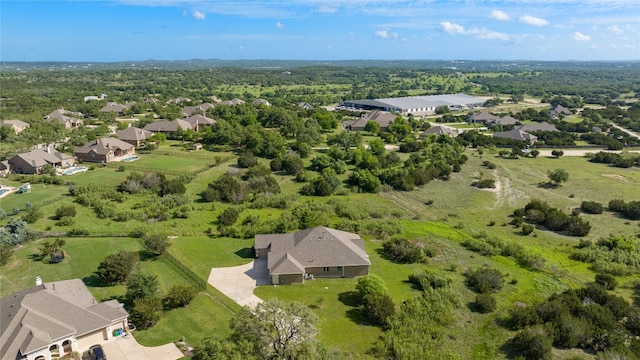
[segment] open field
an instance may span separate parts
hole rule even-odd
[[[371,272],[384,278],[396,304],[420,294],[406,282],[409,275],[422,269],[432,270],[449,279],[463,302],[456,312],[444,343],[462,358],[504,358],[499,348],[514,333],[498,324],[515,302],[529,303],[561,291],[591,282],[594,276],[588,265],[568,258],[579,239],[538,229],[526,238],[508,223],[513,210],[524,205],[532,198],[540,198],[566,212],[576,209],[584,199],[606,203],[612,199],[638,200],[640,184],[640,168],[621,169],[593,163],[582,157],[504,159],[487,152],[481,156],[469,149],[467,163],[447,181],[436,180],[415,191],[372,194],[347,193],[331,198],[359,208],[380,221],[395,219],[402,228],[402,236],[424,243],[436,252],[427,264],[398,265],[382,258],[377,251],[381,246],[382,240],[369,236],[364,239],[372,263]],[[31,201],[34,206],[57,200],[41,207],[46,216],[32,226],[37,229],[59,231],[82,228],[94,233],[125,234],[138,229],[160,231],[176,236],[169,252],[201,278],[206,279],[212,267],[235,266],[251,261],[252,239],[215,237],[216,218],[229,204],[199,202],[199,194],[217,177],[236,166],[231,153],[203,153],[201,159],[169,154],[143,154],[141,160],[131,163],[160,170],[179,168],[183,171],[194,171],[213,163],[216,156],[224,156],[225,161],[198,174],[187,187],[187,194],[193,202],[189,218],[173,218],[152,224],[139,220],[121,222],[96,218],[94,212],[75,204],[79,211],[73,226],[59,227],[51,216],[61,204],[74,204],[67,187],[37,184],[31,194],[11,195],[1,201],[8,215],[15,204],[23,210],[25,201]],[[276,297],[285,300],[297,300],[313,307],[320,318],[320,339],[330,347],[337,347],[350,353],[352,358],[371,358],[375,342],[383,334],[379,328],[364,324],[352,294],[356,279],[318,279],[302,285],[259,287],[255,294],[265,299]],[[39,240],[22,246],[0,276],[0,294],[7,294],[32,284],[36,275],[43,276],[45,281],[78,277],[84,279],[97,299],[123,298],[125,286],[101,286],[93,274],[104,255],[120,250],[140,251],[140,240],[131,238],[107,237],[103,238],[68,238],[64,249],[68,256],[62,264],[51,265],[29,258],[37,249]],[[143,345],[158,345],[184,337],[194,344],[205,335],[215,335],[221,338],[229,334],[228,322],[238,306],[213,288],[201,292],[188,307],[170,311],[154,328],[134,333]],[[498,296],[498,310],[491,314],[479,314],[469,310],[475,296],[464,284],[464,271],[488,264],[506,274],[507,282],[516,278],[517,284],[507,283]],[[542,255],[547,261],[542,271],[530,271],[517,264],[514,259],[501,256],[486,257],[466,250],[460,242],[473,237],[492,237],[521,244],[530,252]],[[633,235],[639,233],[638,222],[628,221],[606,212],[601,215],[581,214],[592,223],[592,231],[585,239],[594,239],[611,234]],[[139,270],[159,275],[161,294],[174,284],[192,282],[186,275],[161,259],[142,261]],[[128,173],[106,167],[65,178],[78,183],[93,183],[104,178],[107,185],[116,186]],[[557,189],[546,186],[547,171],[563,167],[570,175],[569,180]],[[283,209],[244,209],[238,223],[251,214],[265,219],[276,219]],[[640,276],[619,277],[620,286],[616,292],[630,300],[635,296],[631,286]],[[276,175],[283,192],[294,194],[304,185],[287,176]],[[122,211],[144,202],[148,195],[129,195],[124,203],[112,205]],[[479,190],[469,185],[480,177],[496,180],[497,189]],[[297,196],[297,202],[307,201],[326,202],[325,198]],[[554,349],[556,357],[562,358],[575,353]],[[486,160],[496,163],[496,169],[491,170],[481,165]],[[330,224],[341,219],[330,218]]]

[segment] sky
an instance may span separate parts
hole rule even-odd
[[[76,0],[58,1],[0,0],[0,61],[68,61],[101,62],[153,60],[226,59],[345,60],[581,60],[640,60],[640,3],[636,0],[278,0],[110,0],[98,1]]]

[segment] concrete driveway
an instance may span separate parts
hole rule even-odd
[[[125,338],[121,336],[102,344],[105,354],[108,359],[128,360],[175,360],[184,357],[183,353],[172,343],[156,347],[144,347],[137,342],[133,336],[129,336]],[[91,359],[91,357],[85,352],[83,359]]]
[[[267,269],[267,258],[256,258],[255,260],[247,264],[234,267],[214,268],[211,271],[207,282],[237,303],[242,306],[246,305],[253,308],[263,301],[252,293],[256,286],[272,284]]]

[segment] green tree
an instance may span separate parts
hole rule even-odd
[[[185,306],[189,304],[197,294],[197,290],[192,286],[180,285],[173,285],[169,290],[167,294],[163,299],[163,303],[165,308],[171,309]]]
[[[150,234],[145,234],[143,237],[143,244],[146,252],[154,256],[159,256],[165,253],[167,249],[171,246],[171,243],[167,237],[167,235],[163,233],[154,233]]]
[[[384,281],[377,275],[373,274],[369,274],[358,279],[358,281],[355,288],[361,301],[368,295],[374,294],[375,295],[388,295],[389,293],[388,289]]]
[[[139,328],[144,329],[154,326],[163,316],[163,307],[161,299],[157,297],[147,297],[145,298],[136,298],[133,302],[133,307],[130,312],[130,316],[131,322],[135,323]]]
[[[129,276],[127,282],[126,298],[132,301],[136,299],[143,298],[149,298],[154,297],[159,288],[159,284],[158,277],[152,274],[138,273],[134,273]]]
[[[545,331],[544,327],[538,325],[536,326],[528,327],[518,333],[511,341],[513,347],[517,354],[528,360],[544,360],[552,358],[552,351],[553,337]]]
[[[76,215],[76,210],[75,206],[71,205],[63,205],[59,207],[56,210],[55,214],[57,219],[59,220],[63,217],[75,217]]]
[[[489,293],[500,290],[504,283],[504,278],[499,270],[484,267],[474,270],[476,271],[471,270],[466,273],[466,285],[471,289],[481,294]]]
[[[609,290],[615,290],[616,286],[617,286],[617,282],[616,278],[612,275],[608,274],[596,274],[595,279],[595,283],[603,287],[604,289]]]
[[[27,209],[22,217],[22,220],[29,224],[32,224],[36,222],[43,217],[43,214],[41,210],[37,207],[32,206],[28,208]]]
[[[253,345],[255,355],[261,358],[293,359],[314,353],[318,346],[316,342],[318,318],[308,306],[297,302],[285,303],[273,298],[265,302],[260,303],[253,311],[246,307],[242,308],[238,314],[231,321],[231,326],[233,333],[232,337],[236,342],[245,341]]]
[[[372,134],[379,134],[380,132],[380,126],[378,122],[371,120],[369,120],[366,124],[364,128],[364,130]]]
[[[232,226],[237,220],[240,214],[240,209],[239,209],[235,207],[230,207],[226,209],[222,212],[222,213],[218,215],[217,221],[219,225],[226,226]]]
[[[9,244],[0,242],[0,267],[5,265],[8,264],[8,263],[10,259],[13,254],[13,248],[14,247]]]
[[[556,158],[558,158],[564,155],[564,152],[561,150],[552,150],[551,154]]]
[[[368,294],[364,296],[361,308],[362,315],[372,324],[387,328],[389,319],[395,314],[395,306],[392,298],[387,294],[380,294],[374,293],[372,294]]]
[[[548,177],[551,182],[555,187],[560,186],[561,183],[565,182],[569,179],[569,175],[567,171],[563,169],[556,169],[548,172]]]
[[[99,265],[96,274],[105,282],[110,284],[121,283],[125,282],[138,263],[139,258],[137,253],[133,252],[120,251],[120,252],[113,254],[107,256]]]
[[[257,360],[261,358],[253,354],[253,344],[246,340],[242,341],[221,340],[211,337],[207,337],[194,347],[192,360],[219,360],[223,359],[228,360]]]

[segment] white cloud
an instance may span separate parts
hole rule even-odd
[[[447,22],[442,22],[441,21],[440,26],[443,31],[452,35],[461,34],[465,34],[465,30],[464,27],[458,24],[453,23],[446,21]]]
[[[550,24],[547,20],[529,15],[524,15],[519,18],[520,21],[527,24],[537,26],[544,26]]]
[[[318,9],[318,12],[323,13],[334,13],[337,11],[337,7],[332,7],[328,5],[324,4],[321,4]]]
[[[277,21],[275,25],[278,29],[279,27],[279,29],[284,28],[284,24],[283,24],[279,21]]]
[[[388,31],[386,30],[379,30],[374,33],[374,34],[377,38],[386,39],[389,37]]]
[[[461,25],[454,23],[448,22],[440,22],[440,29],[445,32],[452,35],[472,35],[480,39],[490,39],[509,40],[510,36],[507,34],[499,32],[489,30],[485,28],[479,28],[475,27],[466,29]]]
[[[206,15],[203,12],[199,11],[194,11],[193,14],[192,14],[195,19],[200,20],[205,20]]]
[[[506,21],[510,20],[510,16],[506,13],[500,10],[493,10],[490,15],[491,18],[502,21]]]
[[[607,31],[608,30],[616,34],[621,35],[625,32],[624,31],[616,25],[611,26],[607,27]]]
[[[574,32],[572,36],[573,39],[577,41],[590,41],[591,39],[591,37],[580,32]]]

